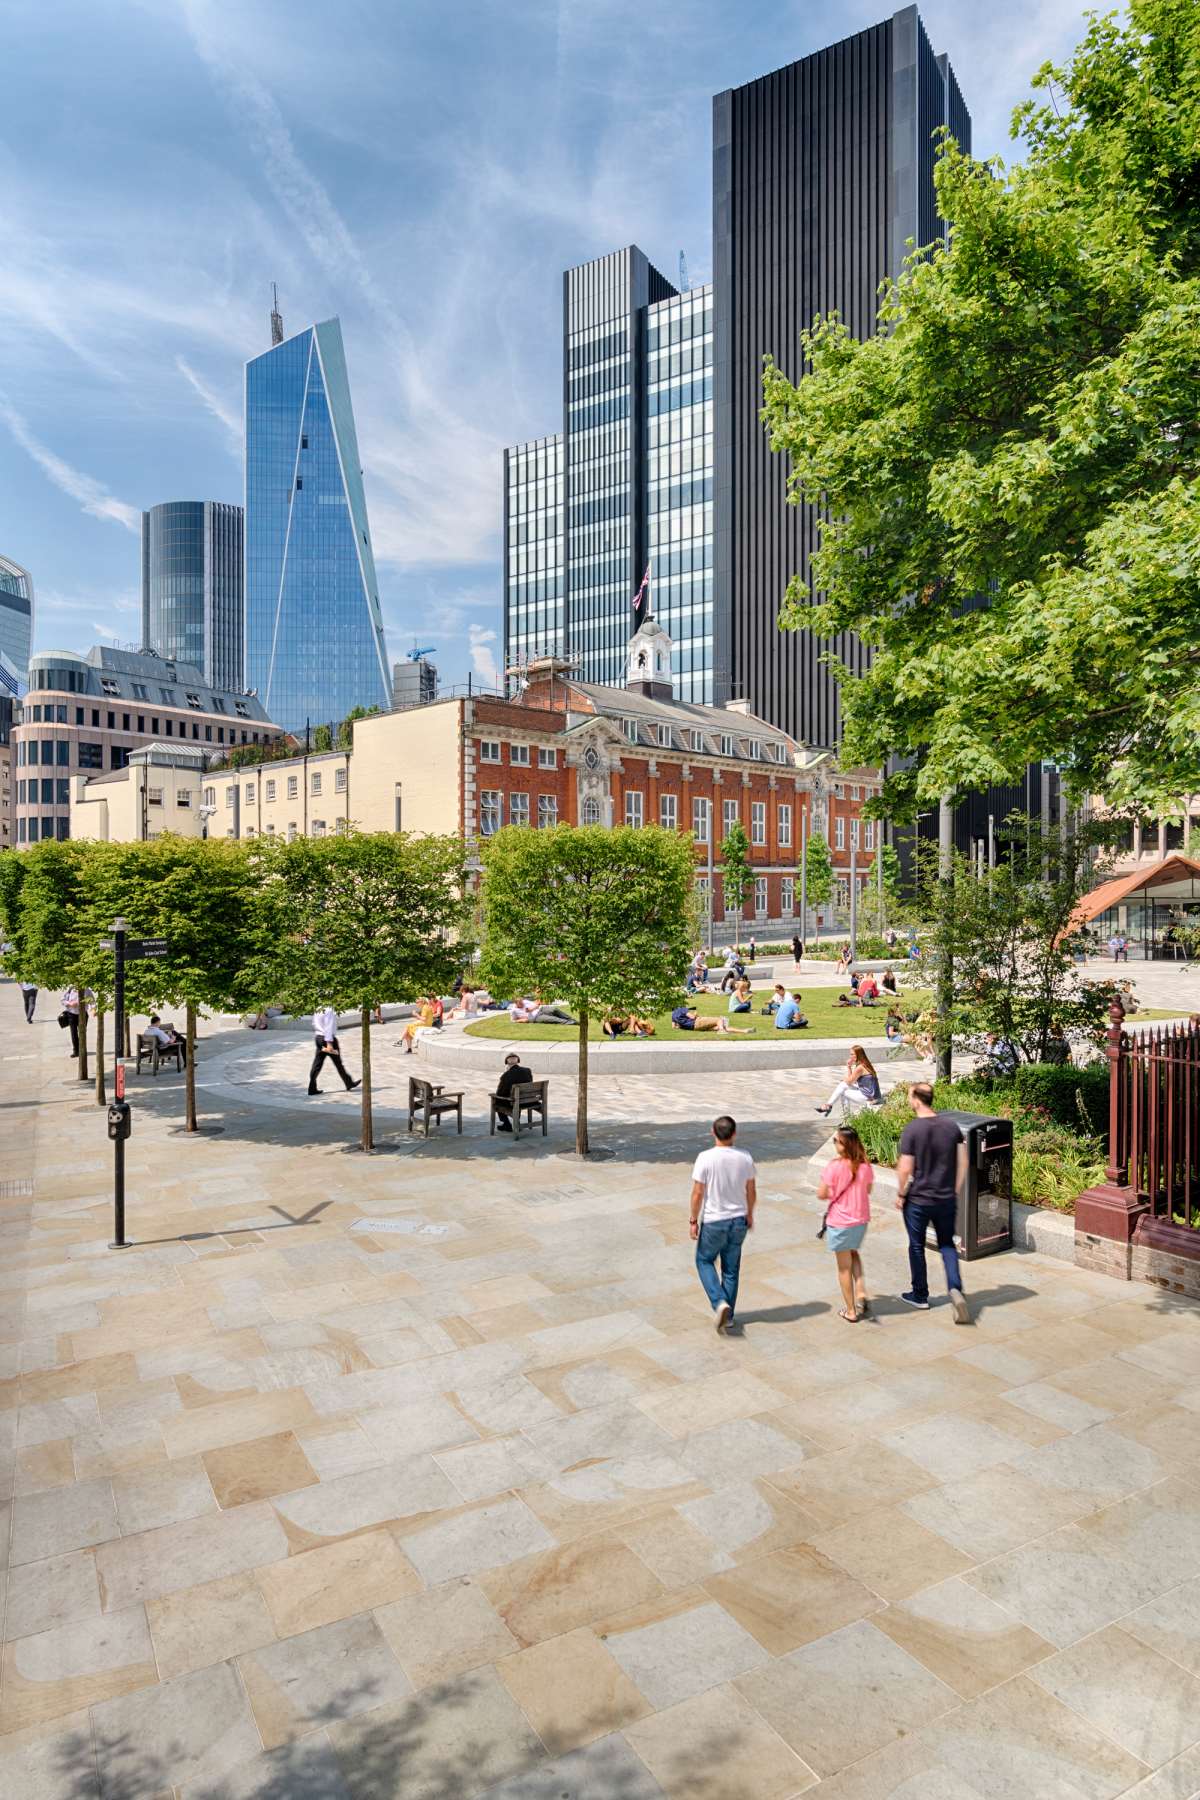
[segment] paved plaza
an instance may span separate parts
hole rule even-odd
[[[0,984],[0,1444],[4,1641],[0,1672],[0,1797],[23,1800],[673,1800],[1109,1800],[1192,1800],[1200,1782],[1200,1308],[1028,1253],[967,1265],[973,1324],[899,1304],[908,1271],[899,1216],[881,1193],[864,1254],[875,1317],[845,1324],[809,1164],[827,1129],[814,1112],[836,1069],[593,1077],[594,1159],[573,1157],[573,1088],[554,1077],[549,1138],[488,1138],[484,1081],[468,1085],[466,1133],[409,1140],[396,1026],[374,1028],[380,1154],[357,1152],[357,1095],[303,1093],[312,1040],[298,1026],[253,1036],[230,1021],[205,1023],[197,1068],[204,1135],[185,1137],[178,1075],[129,1082],[136,1118],[128,1157],[130,1251],[111,1252],[111,1149],[90,1093],[73,1082],[51,995],[27,1029],[14,987]],[[761,1207],[745,1258],[738,1334],[718,1338],[695,1276],[687,1230],[689,1162],[726,1106],[759,1164]],[[357,1074],[357,1033],[342,1039]]]

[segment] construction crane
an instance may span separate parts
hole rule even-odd
[[[681,294],[690,291],[690,287],[686,257],[682,248],[679,253],[678,272],[678,289]]]
[[[430,646],[421,648],[415,647],[407,653],[408,660],[417,661],[436,652],[437,646]]]

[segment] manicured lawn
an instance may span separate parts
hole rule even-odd
[[[754,1009],[751,1014],[728,1015],[726,996],[700,995],[695,1002],[701,1013],[728,1016],[731,1027],[748,1028],[754,1037],[784,1041],[793,1037],[842,1038],[848,1040],[882,1038],[887,1008],[883,1003],[873,1008],[839,1008],[836,1003],[838,989],[802,987],[802,1009],[810,1022],[806,1031],[787,1033],[776,1030],[772,1019],[759,1013],[770,990],[757,988],[752,996]],[[506,1012],[491,1015],[467,1027],[469,1035],[494,1039],[523,1038],[540,1041],[577,1041],[577,1029],[562,1024],[514,1025]],[[655,1018],[657,1037],[700,1042],[725,1041],[722,1033],[683,1033],[672,1026],[669,1013]],[[929,997],[919,990],[905,990],[901,996],[900,1009],[905,1015],[918,1012]],[[590,1026],[589,1039],[603,1037],[598,1021]]]

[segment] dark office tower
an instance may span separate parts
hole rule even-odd
[[[176,502],[159,504],[142,514],[142,645],[168,660],[186,662],[200,669],[212,686],[240,690],[243,686],[243,507],[221,502]]]
[[[768,354],[793,378],[800,374],[799,333],[815,316],[836,310],[856,337],[873,332],[880,281],[900,271],[909,243],[928,244],[942,231],[933,183],[935,130],[948,123],[963,149],[970,149],[970,120],[946,57],[934,54],[914,6],[880,24],[713,100],[716,499],[715,616],[718,666],[727,659],[732,694],[749,700],[753,712],[814,745],[833,745],[840,736],[836,685],[819,660],[826,646],[803,632],[780,632],[776,615],[791,576],[805,577],[817,541],[814,509],[785,505],[787,461],[771,452],[760,418],[763,355]],[[855,669],[863,666],[863,650],[849,639],[836,646]]]

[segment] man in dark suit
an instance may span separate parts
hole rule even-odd
[[[505,1059],[504,1069],[499,1079],[495,1097],[500,1115],[497,1121],[498,1131],[513,1132],[511,1118],[513,1103],[511,1097],[513,1087],[533,1081],[532,1072],[521,1063],[519,1055],[515,1052],[509,1052]]]

